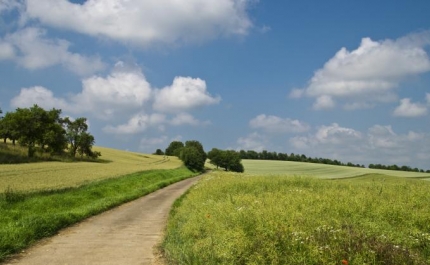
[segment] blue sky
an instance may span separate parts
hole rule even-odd
[[[97,145],[133,151],[152,153],[158,148],[165,149],[172,140],[200,140],[208,152],[212,147],[303,154],[314,157],[324,157],[368,165],[370,163],[394,164],[430,169],[430,15],[430,1],[299,1],[231,0],[127,0],[0,0],[0,107],[4,112],[37,104],[45,108],[61,108],[64,114],[73,118],[87,117]]]

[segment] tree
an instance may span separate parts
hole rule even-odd
[[[82,159],[84,155],[91,158],[96,158],[100,156],[100,152],[92,151],[92,146],[94,145],[95,141],[94,137],[90,134],[87,132],[82,132],[80,136],[79,137],[77,144],[77,151],[80,155]]]
[[[216,148],[213,148],[208,154],[208,158],[210,159],[210,163],[215,165],[215,166],[223,168],[227,171],[242,172],[244,172],[244,168],[241,162],[241,155],[240,153],[233,150],[220,150]]]
[[[165,153],[166,155],[171,156],[175,156],[179,157],[180,155],[181,150],[184,146],[184,144],[182,142],[178,141],[174,141],[169,144],[170,145],[166,148]]]
[[[164,155],[164,152],[160,149],[156,149],[156,152],[153,154],[158,155]]]
[[[69,152],[70,156],[75,157],[77,151],[81,144],[81,148],[82,150],[82,145],[81,141],[88,141],[83,135],[87,132],[88,126],[86,122],[87,119],[83,117],[79,118],[75,119],[77,120],[71,121],[68,117],[63,120],[66,130],[66,137],[69,147]],[[83,139],[80,138],[84,137]]]
[[[210,163],[216,166],[217,168],[221,165],[222,161],[222,153],[223,151],[216,148],[213,148],[212,150],[208,152],[207,158],[210,159]]]
[[[185,146],[185,147],[181,149],[181,153],[180,157],[186,167],[192,170],[201,171],[203,171],[206,158],[201,155],[201,154],[198,149],[193,146]]]
[[[192,170],[201,171],[203,171],[207,156],[205,152],[201,143],[197,141],[193,140],[191,141],[186,141],[185,145],[184,147],[180,149],[180,158],[184,163],[184,165],[188,168]]]
[[[198,141],[195,140],[185,141],[185,147],[193,147],[197,149],[197,150],[204,160],[206,160],[207,156],[206,152],[205,152],[202,144]]]
[[[0,137],[3,138],[5,144],[8,138],[9,139],[10,139],[15,146],[15,142],[18,138],[19,134],[19,128],[17,122],[17,121],[14,116],[16,114],[12,112],[7,112],[5,116],[0,120]]]
[[[21,145],[28,147],[28,157],[33,157],[36,150],[35,147],[37,143],[43,149],[47,143],[55,143],[63,133],[59,128],[59,116],[62,110],[52,109],[50,112],[46,111],[37,105],[30,108],[18,108],[12,116],[11,123],[12,131],[17,134],[18,140]],[[50,134],[51,134],[51,137],[45,137]],[[58,133],[58,136],[53,134]]]

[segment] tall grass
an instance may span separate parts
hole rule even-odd
[[[430,264],[430,210],[428,212],[430,183],[424,181],[398,178],[394,181],[386,181],[378,176],[367,176],[365,181],[341,180],[332,181],[306,177],[284,177],[280,176],[262,177],[216,172],[202,179],[175,207],[171,214],[162,248],[170,264],[419,264]]]
[[[195,175],[195,174],[184,167],[172,170],[155,170],[136,173],[119,178],[100,181],[76,188],[67,188],[59,190],[42,191],[30,193],[8,189],[0,196],[0,261],[10,254],[18,251],[26,247],[36,240],[54,234],[60,229],[125,202],[132,200],[173,183]]]

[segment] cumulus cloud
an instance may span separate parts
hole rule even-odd
[[[162,112],[169,113],[182,112],[203,106],[215,104],[219,103],[222,99],[218,96],[213,98],[207,91],[206,82],[198,78],[184,77],[176,77],[174,80],[172,85],[159,90],[155,91],[155,98],[153,106],[155,110]]]
[[[11,106],[16,108],[21,107],[31,107],[35,104],[37,104],[41,107],[45,109],[53,109],[51,108],[61,109],[64,111],[69,111],[74,109],[65,99],[55,97],[52,91],[44,87],[40,86],[34,86],[36,87],[22,88],[19,95],[15,97],[11,100]]]
[[[417,132],[410,131],[405,134],[399,134],[395,133],[392,127],[387,125],[375,125],[369,128],[366,132],[362,132],[333,123],[332,125],[318,127],[315,132],[306,136],[298,136],[290,138],[289,141],[295,152],[304,153],[309,156],[322,157],[337,159],[344,162],[349,162],[365,164],[373,163],[390,164],[410,165],[412,163],[425,165],[428,164],[424,155],[430,151],[430,134],[426,134]]]
[[[305,136],[295,137],[291,138],[291,143],[296,147],[302,148],[304,147],[311,148],[318,145],[342,145],[346,142],[353,143],[358,143],[362,138],[361,133],[350,128],[340,127],[336,122],[328,126],[320,126],[315,134],[311,136]]]
[[[144,103],[150,100],[152,95],[151,85],[147,81],[145,77],[139,69],[128,70],[122,62],[119,62],[111,74],[106,77],[94,76],[83,80],[83,91],[72,98],[76,105],[79,105],[81,110],[91,111],[100,118],[103,118],[107,119],[118,114],[143,107]]]
[[[399,117],[418,117],[423,116],[427,114],[427,108],[424,104],[416,103],[412,103],[410,98],[405,98],[400,100],[400,104],[394,111],[393,115]]]
[[[136,134],[152,128],[163,131],[166,125],[176,126],[185,125],[204,125],[210,123],[209,121],[202,122],[195,118],[188,112],[194,108],[217,103],[221,99],[217,97],[211,97],[206,90],[206,84],[204,80],[186,77],[177,77],[171,86],[158,90],[153,89],[143,74],[140,68],[135,65],[128,65],[118,61],[110,75],[104,76],[93,76],[82,80],[82,92],[62,97],[55,96],[53,92],[47,88],[39,86],[22,88],[19,94],[11,100],[11,106],[16,107],[30,107],[35,104],[45,108],[58,108],[70,114],[83,114],[113,123],[120,121],[123,123],[115,126],[109,125],[102,130],[107,133],[118,134]],[[124,123],[127,118],[128,122]]]
[[[382,102],[393,101],[397,98],[393,90],[399,86],[401,82],[408,78],[430,71],[430,59],[425,49],[430,43],[430,31],[424,31],[424,32],[412,34],[395,40],[374,41],[369,38],[363,38],[359,47],[353,51],[349,51],[345,48],[340,49],[321,69],[317,70],[309,82],[308,86],[302,89],[293,89],[290,94],[290,97],[295,98],[306,96],[316,98],[315,109],[325,109],[317,106],[328,106],[333,107],[335,100],[342,100],[350,105],[359,102],[355,107],[362,105],[369,106],[369,102]]]
[[[157,137],[145,137],[140,140],[140,144],[139,149],[143,151],[152,152],[154,152],[156,149],[161,148],[168,145],[168,137],[164,135],[163,136]]]
[[[177,115],[170,121],[170,125],[171,124],[175,126],[184,125],[186,124],[195,126],[196,125],[200,124],[200,122],[190,114],[188,113],[181,113]]]
[[[137,45],[146,46],[157,43],[178,44],[176,43],[198,42],[222,36],[237,35],[246,35],[253,25],[247,14],[247,9],[254,0],[190,0],[186,1],[164,0],[151,1],[131,0],[127,1],[109,0],[89,0],[81,4],[76,4],[66,0],[27,0],[26,16],[31,19],[36,19],[42,23],[49,26],[71,30],[93,36],[108,38],[126,43],[132,43]]]
[[[314,111],[315,110],[318,110],[331,109],[335,107],[335,103],[331,96],[326,95],[322,95],[317,98],[313,106]]]
[[[166,119],[165,115],[156,113],[154,114],[138,114],[133,116],[128,122],[128,123],[117,126],[112,126],[110,125],[103,128],[103,132],[114,134],[134,134],[142,132],[146,130],[150,127],[159,126],[165,123]]]
[[[5,36],[3,40],[0,40],[0,47],[2,51],[0,53],[0,59],[9,59],[15,61],[24,68],[33,70],[45,68],[57,65],[61,65],[65,68],[81,76],[89,75],[104,69],[105,65],[98,56],[88,57],[68,51],[71,45],[68,41],[61,39],[50,39],[46,37],[46,30],[34,27],[29,27]]]
[[[17,0],[0,0],[0,13],[10,11],[18,8],[22,8],[23,4],[21,1]]]
[[[267,141],[266,137],[258,133],[254,132],[245,137],[241,137],[237,140],[238,146],[239,144],[238,149],[247,150],[253,150],[259,152],[263,151],[266,147]]]
[[[250,121],[250,127],[254,129],[260,129],[267,132],[272,133],[299,133],[308,131],[311,127],[307,124],[298,120],[294,120],[287,118],[284,119],[276,116],[261,114],[256,117]]]
[[[0,60],[9,60],[14,58],[15,56],[15,51],[14,47],[10,43],[4,42],[0,40]]]

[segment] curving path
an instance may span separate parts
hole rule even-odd
[[[153,264],[157,263],[153,248],[161,241],[164,228],[172,203],[197,181],[200,177],[195,177],[171,185],[134,201],[125,204],[101,214],[90,218],[74,226],[60,231],[58,235],[44,240],[20,254],[5,262],[5,264],[36,265],[59,264],[63,265],[110,264],[124,264],[128,265],[143,264]]]

